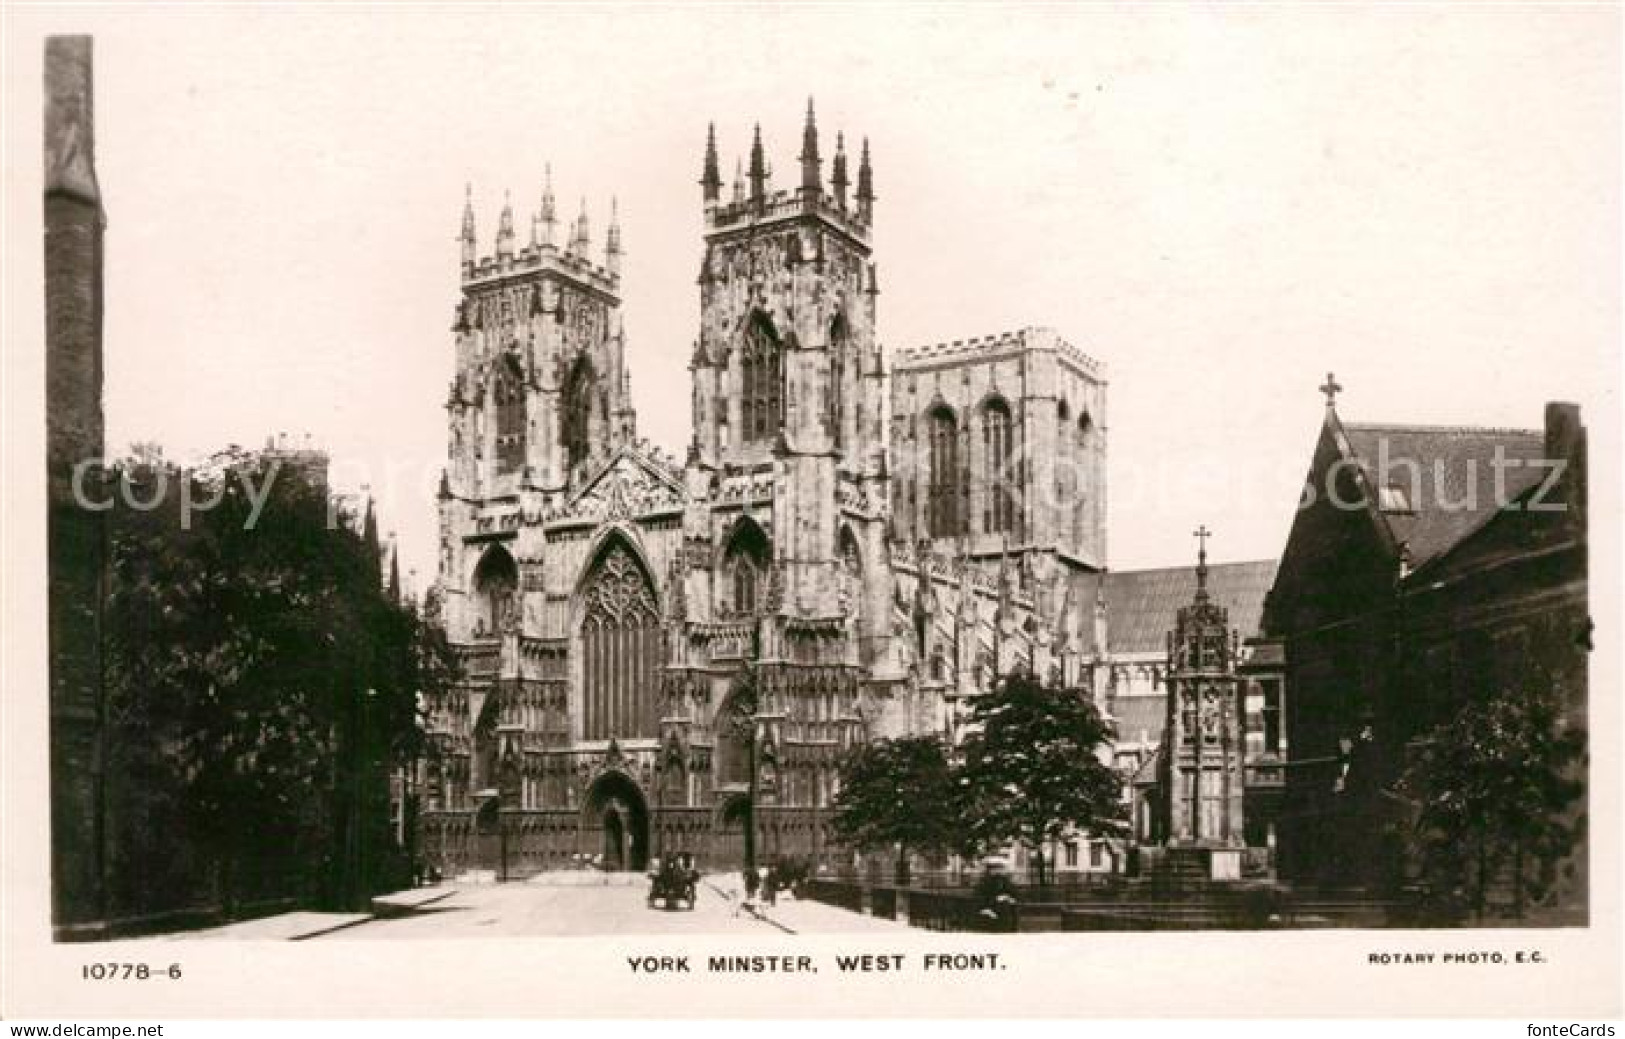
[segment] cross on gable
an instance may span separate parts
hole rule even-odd
[[[1328,409],[1335,406],[1335,396],[1344,388],[1335,381],[1334,373],[1328,372],[1325,384],[1318,388],[1320,392],[1326,396]]]

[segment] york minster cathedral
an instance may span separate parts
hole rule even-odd
[[[517,876],[589,862],[608,869],[642,869],[651,857],[686,850],[717,869],[737,866],[751,804],[759,856],[836,861],[828,826],[840,755],[859,742],[917,732],[955,737],[967,698],[1018,667],[1059,682],[1086,684],[1097,603],[1082,592],[1105,566],[1106,379],[1101,364],[1043,327],[883,352],[878,337],[879,266],[870,245],[877,204],[868,145],[836,136],[827,158],[810,103],[792,187],[774,186],[759,129],[733,183],[724,185],[714,127],[705,144],[700,186],[705,228],[697,270],[702,315],[690,358],[692,435],[681,461],[639,437],[621,316],[621,231],[613,216],[596,248],[586,212],[561,224],[550,183],[524,230],[505,205],[490,254],[481,251],[470,201],[461,228],[461,294],[454,316],[456,367],[448,398],[449,460],[439,495],[439,563],[432,601],[467,671],[457,691],[428,706],[434,743],[418,828],[421,854],[447,875],[480,868]]]

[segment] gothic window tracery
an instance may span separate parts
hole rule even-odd
[[[591,444],[591,419],[596,393],[597,380],[590,358],[584,354],[576,358],[569,369],[563,386],[563,399],[561,441],[565,449],[566,465],[572,469],[587,458]]]
[[[657,732],[658,675],[660,664],[660,624],[658,604],[651,581],[629,549],[616,540],[601,554],[581,597],[581,650],[583,657],[583,738],[591,740],[650,737]]]
[[[844,413],[846,405],[845,387],[849,333],[844,315],[838,313],[832,322],[829,337],[830,369],[828,423],[832,439],[838,448],[841,444],[844,428]]]
[[[779,432],[783,416],[783,353],[779,338],[769,318],[758,310],[747,322],[741,353],[742,396],[741,400],[742,436],[746,443],[758,443],[772,440]]]
[[[927,526],[932,537],[955,537],[961,532],[959,462],[958,457],[958,425],[953,411],[944,404],[931,411],[927,418],[929,447],[928,452]]]
[[[729,601],[723,604],[721,612],[739,617],[752,616],[763,604],[767,572],[771,557],[770,548],[765,535],[759,526],[752,521],[741,522],[731,539],[724,556],[723,570],[726,577],[725,584],[730,592]]]
[[[984,467],[983,481],[984,493],[984,530],[988,533],[1005,533],[1013,531],[1015,524],[1015,475],[1013,471],[1013,425],[1009,407],[1001,398],[994,398],[984,406],[982,415]]]
[[[523,464],[525,452],[525,406],[523,382],[516,365],[510,359],[497,365],[493,389],[496,435],[495,456],[499,475],[517,471]]]

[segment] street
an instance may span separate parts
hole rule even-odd
[[[906,930],[908,925],[865,916],[819,903],[782,898],[777,906],[765,908],[767,920],[745,913],[734,914],[734,903],[723,891],[733,892],[728,879],[713,876],[701,880],[695,910],[648,909],[645,900],[648,882],[632,874],[603,885],[521,882],[460,887],[453,895],[406,916],[373,920],[328,934],[316,940],[433,939],[467,937],[575,936],[608,934],[835,933]]]

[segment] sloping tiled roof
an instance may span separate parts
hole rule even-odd
[[[1105,581],[1109,654],[1154,653],[1165,651],[1167,634],[1173,628],[1178,610],[1192,602],[1197,586],[1195,566],[1166,568],[1079,575],[1073,594],[1085,617],[1082,634],[1085,652],[1094,652],[1092,614],[1101,580]],[[1210,565],[1208,587],[1214,600],[1229,611],[1229,624],[1247,637],[1259,631],[1264,599],[1273,583],[1277,566],[1275,559]]]
[[[1374,494],[1385,484],[1401,488],[1411,511],[1378,510],[1397,543],[1408,544],[1413,568],[1449,550],[1546,475],[1544,467],[1527,464],[1545,456],[1544,434],[1539,431],[1508,429],[1343,423],[1342,428]],[[1498,499],[1495,486],[1497,449],[1519,464],[1504,467],[1503,490]]]

